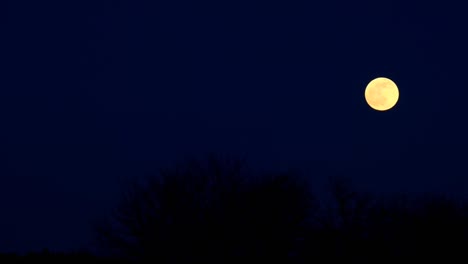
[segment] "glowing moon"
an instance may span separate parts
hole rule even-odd
[[[370,107],[376,110],[381,111],[385,111],[390,109],[395,106],[399,98],[399,91],[397,85],[391,80],[387,78],[383,77],[378,77],[371,81],[367,86],[365,90],[365,98]]]

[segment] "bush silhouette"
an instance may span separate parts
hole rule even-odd
[[[292,171],[270,173],[254,170],[242,161],[211,156],[204,160],[189,160],[167,169],[161,169],[155,174],[140,181],[134,180],[125,190],[114,212],[96,226],[97,235],[103,246],[103,253],[111,254],[111,258],[99,257],[85,252],[67,253],[55,253],[46,250],[21,256],[12,254],[0,255],[0,263],[34,263],[38,262],[59,263],[81,263],[85,262],[118,263],[235,263],[243,262],[312,263],[343,261],[361,263],[393,263],[406,260],[421,261],[467,262],[466,250],[468,243],[468,203],[441,195],[372,195],[354,188],[349,178],[337,177],[330,178],[329,199],[318,199],[311,192],[307,179]]]
[[[329,261],[354,261],[362,263],[388,263],[411,258],[418,261],[440,259],[448,260],[452,258],[468,260],[465,253],[468,242],[468,212],[466,203],[452,199],[446,196],[433,194],[422,195],[395,195],[387,197],[367,194],[355,190],[347,178],[331,178],[330,192],[332,199],[328,203],[322,204],[320,212],[316,216],[318,225],[314,225],[307,234],[302,253],[302,259],[306,262],[313,262],[323,258]]]
[[[232,263],[240,261],[255,260],[263,261],[270,260],[289,262],[306,227],[308,218],[314,206],[314,201],[306,181],[293,172],[277,173],[264,173],[248,169],[242,161],[230,159],[223,159],[213,156],[204,161],[194,160],[186,162],[169,169],[163,170],[153,177],[149,177],[144,183],[136,184],[129,188],[115,213],[105,222],[98,227],[98,235],[108,250],[125,258],[135,260],[156,260],[160,263],[186,263],[217,262]]]

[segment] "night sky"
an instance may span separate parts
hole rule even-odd
[[[200,155],[210,151],[243,156],[256,166],[271,168],[294,166],[318,178],[326,172],[346,174],[359,186],[375,192],[406,192],[437,191],[459,195],[468,189],[467,157],[468,137],[466,102],[468,94],[467,70],[468,48],[466,7],[445,1],[299,1],[295,3],[272,1],[153,1],[149,2],[96,0],[92,1],[3,1],[0,7],[1,29],[0,128],[0,251],[25,251],[42,249],[65,250],[87,246],[91,237],[90,223],[104,214],[114,205],[125,178],[137,177],[190,155]],[[400,88],[400,100],[394,108],[386,112],[375,111],[366,104],[363,91],[369,81],[380,76],[391,78]]]

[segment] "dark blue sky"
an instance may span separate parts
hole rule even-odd
[[[46,247],[59,250],[84,246],[89,238],[89,222],[106,212],[116,201],[116,193],[124,177],[136,177],[160,165],[164,166],[188,154],[202,154],[207,151],[241,154],[258,166],[276,167],[291,165],[309,171],[337,171],[347,174],[359,184],[376,192],[435,190],[460,194],[467,190],[466,150],[468,145],[465,103],[468,97],[467,69],[466,7],[448,2],[415,1],[302,1],[295,3],[272,1],[202,1],[150,1],[95,1],[8,1],[0,7],[2,55],[0,110],[1,124],[0,159],[0,251],[34,250]],[[389,112],[375,112],[364,102],[364,88],[370,80],[380,76],[392,78],[400,88],[400,102]],[[317,169],[317,163],[326,165],[330,169]]]

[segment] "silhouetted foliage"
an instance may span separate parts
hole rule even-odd
[[[46,250],[21,256],[13,254],[0,254],[0,263],[81,263],[85,262],[102,263],[136,263],[140,262],[163,263],[236,263],[242,262],[311,263],[343,261],[361,263],[394,263],[398,261],[421,261],[467,262],[468,234],[468,203],[442,195],[372,195],[354,188],[349,178],[331,176],[328,188],[329,198],[321,200],[311,194],[307,179],[292,171],[269,173],[253,170],[240,160],[223,159],[212,156],[205,161],[191,160],[168,169],[162,169],[156,174],[141,181],[134,181],[125,191],[114,213],[97,226],[97,234],[110,257],[99,257],[86,252],[66,253],[57,253]]]
[[[468,213],[467,204],[441,195],[409,195],[385,197],[372,195],[355,191],[348,179],[344,178],[331,178],[330,192],[333,199],[322,205],[321,211],[318,215],[320,225],[311,228],[306,238],[302,252],[302,257],[305,262],[312,262],[318,259],[356,261],[362,263],[388,262],[413,258],[420,261],[425,260],[433,260],[437,258],[467,260],[465,253],[468,245]]]
[[[145,183],[132,186],[127,193],[112,218],[98,229],[100,237],[107,247],[124,257],[134,260],[156,260],[160,263],[196,263],[216,262],[225,263],[252,260],[262,260],[273,259],[286,262],[293,252],[306,226],[308,218],[314,204],[306,182],[293,172],[279,173],[262,173],[247,169],[244,163],[237,160],[228,160],[212,157],[205,162],[199,161],[188,162],[167,170],[162,170],[156,175],[148,179]]]

